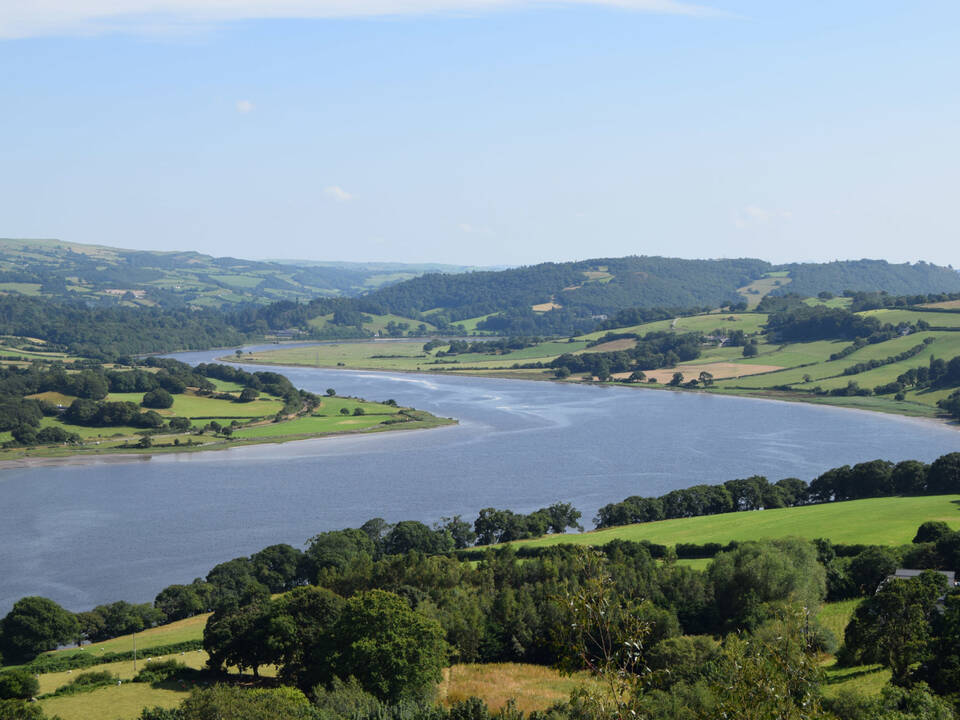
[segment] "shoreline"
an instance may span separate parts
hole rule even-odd
[[[158,447],[141,449],[126,448],[114,452],[93,450],[89,453],[82,452],[60,455],[32,455],[0,460],[0,472],[8,470],[20,470],[43,467],[80,466],[142,462],[150,461],[155,456],[185,455],[197,453],[225,451],[248,447],[283,444],[302,441],[332,439],[342,437],[398,431],[425,431],[458,425],[459,420],[432,415],[430,420],[419,420],[391,425],[377,425],[362,429],[303,435],[280,435],[259,439],[226,440],[202,445]]]
[[[792,395],[774,395],[768,390],[734,390],[673,387],[635,383],[607,383],[570,379],[563,380],[534,374],[520,376],[523,370],[518,370],[516,375],[510,375],[511,371],[459,370],[417,370],[319,365],[285,362],[269,362],[231,357],[219,357],[215,361],[233,364],[244,364],[268,367],[283,367],[341,371],[368,372],[454,377],[479,377],[506,380],[524,380],[538,382],[548,382],[609,388],[625,388],[637,390],[652,390],[691,393],[715,396],[744,398],[785,403],[810,405],[875,414],[892,415],[908,420],[923,421],[960,430],[960,422],[949,417],[899,411],[894,408],[869,408],[842,402],[844,398],[838,398],[841,402],[834,402],[816,395],[809,398]],[[918,406],[924,410],[928,406]]]

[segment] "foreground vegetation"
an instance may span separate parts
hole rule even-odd
[[[320,533],[308,541],[306,552],[282,544],[217,565],[204,579],[163,589],[152,604],[114,603],[75,615],[42,598],[24,598],[0,623],[0,648],[8,662],[27,662],[0,672],[0,692],[41,694],[41,708],[70,720],[111,708],[131,719],[146,704],[140,718],[258,717],[269,704],[272,718],[422,717],[437,720],[546,713],[555,719],[584,720],[630,713],[649,718],[710,718],[759,708],[757,717],[951,719],[958,700],[952,678],[960,662],[960,598],[936,571],[960,566],[958,494],[857,500],[671,520],[453,554],[453,550],[516,523],[540,517],[561,532],[579,513],[563,502],[528,516],[488,508],[472,526],[454,517],[434,529],[411,520],[391,525],[375,518],[359,528]],[[874,486],[883,464],[843,472],[830,471],[806,486],[812,494],[830,487],[856,497]],[[960,490],[960,466],[947,456],[917,475],[927,488],[944,471],[947,483]],[[682,548],[696,545],[711,558],[697,569],[675,561]],[[898,566],[932,570],[914,579],[883,582]],[[755,478],[718,487],[747,493],[771,488]],[[41,653],[55,644],[76,639],[97,641],[80,649]],[[138,630],[139,676],[134,673],[130,629]],[[565,678],[549,667],[580,674]],[[176,622],[145,630],[167,618]]]

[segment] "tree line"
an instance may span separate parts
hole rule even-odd
[[[949,453],[928,464],[913,459],[894,463],[882,459],[829,469],[808,483],[798,478],[786,478],[773,483],[763,476],[732,480],[717,485],[699,485],[684,489],[675,490],[658,497],[631,496],[620,502],[607,504],[599,510],[594,520],[596,528],[723,513],[799,506],[807,504],[899,495],[943,494],[960,492],[960,453]]]

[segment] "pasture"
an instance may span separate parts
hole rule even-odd
[[[740,512],[667,520],[623,526],[577,534],[550,535],[535,539],[518,541],[514,544],[541,547],[567,543],[587,545],[601,545],[613,540],[648,541],[672,546],[677,543],[722,543],[789,537],[812,539],[827,538],[837,543],[858,543],[888,545],[910,544],[920,524],[929,520],[942,520],[955,529],[960,529],[960,495],[938,495],[934,496],[876,498],[760,511]]]

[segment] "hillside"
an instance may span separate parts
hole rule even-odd
[[[380,312],[425,319],[439,325],[462,325],[465,331],[479,330],[507,334],[569,334],[596,329],[597,323],[626,310],[655,308],[702,309],[726,306],[752,310],[764,296],[792,293],[815,297],[820,291],[835,294],[860,291],[906,295],[960,291],[960,275],[954,270],[924,263],[891,264],[880,260],[867,260],[775,266],[758,259],[692,260],[660,257],[634,256],[622,258],[600,258],[568,263],[548,263],[499,271],[470,272],[457,275],[432,273],[365,294],[361,302]]]
[[[449,265],[414,265],[398,263],[330,263],[303,261],[256,261],[225,257],[218,258],[192,251],[150,252],[48,240],[0,239],[0,292],[61,298],[78,297],[102,302],[111,300],[125,305],[156,306],[226,307],[251,302],[263,304],[284,300],[308,300],[319,296],[342,297],[355,296],[388,284],[411,279],[425,272],[458,273],[472,268]]]

